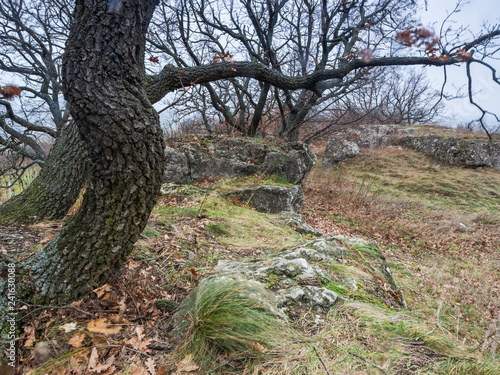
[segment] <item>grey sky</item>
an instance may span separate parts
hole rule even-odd
[[[472,38],[472,33],[478,34],[484,23],[491,25],[500,24],[499,0],[471,0],[462,2],[461,11],[452,15],[449,21],[450,27],[457,28],[462,25],[469,26],[470,32],[464,33],[463,38]],[[472,68],[474,82],[473,89],[476,93],[475,100],[486,109],[500,116],[500,86],[491,80],[491,71],[476,64]],[[450,12],[451,13],[457,4],[457,0],[427,0],[427,11],[423,10],[425,1],[421,0],[422,8],[421,18],[424,26],[431,26],[438,34],[442,23]],[[443,115],[447,117],[444,121],[448,126],[471,121],[479,116],[480,112],[470,104],[468,98],[455,100],[446,103],[446,109]],[[464,87],[463,93],[466,93],[465,86],[467,82],[464,66],[448,68],[448,87],[447,92],[451,94],[456,92],[455,88]],[[440,89],[443,79],[443,68],[427,68],[429,77],[437,89]],[[497,76],[500,72],[500,60],[491,60],[487,61],[497,69]],[[488,122],[491,126],[498,125],[493,118],[489,118]]]

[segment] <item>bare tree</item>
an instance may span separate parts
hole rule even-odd
[[[352,106],[356,108],[359,113],[368,115],[364,118],[364,123],[395,124],[401,124],[406,125],[418,123],[429,123],[433,121],[442,107],[440,92],[433,88],[423,71],[418,72],[414,70],[406,71],[399,69],[386,69],[382,71],[378,70],[368,82],[368,84],[351,93],[348,99]]]
[[[1,135],[0,142],[4,149],[42,165],[47,157],[47,152],[41,146],[39,140],[41,133],[52,139],[58,137],[69,119],[69,110],[62,96],[60,74],[60,62],[68,32],[71,8],[68,1],[30,2],[27,7],[23,1],[0,0],[0,70],[9,74],[21,90],[21,97],[16,104],[1,98],[0,105],[3,113],[0,118]]]
[[[14,197],[0,207],[0,216],[4,222],[24,223],[47,219],[57,219],[63,217],[76,199],[87,178],[90,165],[87,161],[87,152],[74,126],[68,126],[71,122],[69,107],[62,95],[61,72],[61,63],[65,42],[69,32],[72,7],[71,2],[66,0],[28,1],[0,0],[0,69],[20,88],[19,99],[15,100],[0,99],[0,139],[0,152],[3,157],[2,175],[8,174],[10,185],[19,181],[26,170],[36,164],[42,167],[40,174],[20,195]],[[49,158],[47,145],[52,144],[58,137]]]

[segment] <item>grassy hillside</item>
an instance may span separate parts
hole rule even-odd
[[[336,170],[322,170],[318,166],[306,184],[306,200],[303,210],[310,223],[330,233],[347,233],[374,239],[381,245],[390,262],[397,281],[404,291],[413,314],[429,323],[434,322],[435,330],[455,339],[455,348],[464,345],[470,352],[498,358],[498,350],[500,299],[500,264],[498,256],[500,247],[500,172],[489,168],[469,169],[441,165],[424,155],[411,151],[392,149],[381,149],[356,157]],[[467,371],[458,369],[444,373],[482,373],[478,369]]]
[[[311,239],[311,235],[301,235],[279,221],[277,216],[256,212],[239,202],[226,200],[219,195],[234,188],[272,183],[287,185],[280,177],[252,177],[201,182],[190,186],[166,186],[131,258],[118,274],[110,276],[109,282],[84,299],[68,307],[29,307],[20,343],[23,373],[42,374],[102,373],[109,374],[383,374],[500,374],[498,321],[500,308],[499,216],[500,172],[487,169],[470,170],[441,166],[418,153],[396,150],[379,150],[352,160],[336,170],[322,170],[318,164],[304,186],[305,201],[302,211],[308,222],[328,234],[352,235],[376,242],[385,256],[397,283],[402,288],[409,306],[406,310],[370,294],[363,288],[346,290],[335,280],[321,280],[321,285],[342,295],[347,300],[331,310],[318,312],[303,306],[289,309],[288,329],[261,316],[269,330],[261,333],[239,318],[257,316],[232,300],[211,308],[212,295],[204,296],[203,306],[192,319],[193,328],[209,318],[201,337],[190,336],[183,343],[172,339],[173,312],[202,279],[210,275],[219,260],[263,260],[292,245],[302,244]],[[345,245],[349,253],[343,264],[329,265],[339,275],[357,280],[370,279],[371,267],[367,260],[375,248]],[[45,223],[25,229],[24,254],[39,249],[53,236],[60,223]],[[206,364],[211,371],[201,368],[200,352],[217,356]],[[252,342],[226,326],[228,321],[234,326],[243,326]],[[240,294],[240,284],[235,291],[214,290],[214,296]],[[216,338],[218,352],[206,348]],[[271,291],[279,277],[264,286]],[[20,236],[19,229],[12,229],[12,235]]]

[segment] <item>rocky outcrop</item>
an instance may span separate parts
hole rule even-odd
[[[372,125],[368,126],[363,126],[345,129],[335,134],[335,136],[330,139],[329,144],[343,140],[351,142],[362,148],[375,148],[384,147],[390,144],[391,140],[391,136],[394,132],[394,128],[392,126],[382,125]]]
[[[357,298],[372,299],[388,306],[407,306],[402,293],[395,285],[384,258],[376,246],[360,239],[341,236],[326,236],[288,249],[275,254],[268,254],[261,260],[252,259],[244,261],[220,260],[214,270],[214,274],[202,280],[199,285],[182,304],[174,317],[174,335],[181,336],[186,331],[191,309],[200,294],[218,284],[233,281],[243,282],[245,286],[242,297],[257,299],[259,305],[279,316],[287,319],[287,313],[297,306],[303,306],[318,311],[327,311],[339,303]],[[371,273],[364,271],[369,269]]]
[[[263,185],[258,187],[239,190],[225,194],[227,198],[237,199],[239,203],[246,204],[260,212],[270,213],[272,214],[284,212],[298,212],[302,204],[304,198],[302,188],[299,186],[286,187],[274,185]]]
[[[400,139],[400,145],[429,155],[435,159],[441,162],[452,165],[458,165],[468,167],[478,167],[489,166],[500,170],[500,143],[474,140],[463,138],[444,137],[435,135],[407,135]]]
[[[253,139],[238,138],[219,136],[207,137],[185,139],[181,138],[168,140],[165,150],[166,164],[164,177],[166,182],[182,184],[186,184],[207,177],[235,177],[256,174],[273,174],[283,176],[292,184],[300,184],[305,180],[316,161],[316,157],[305,144],[298,142],[287,143],[279,146],[272,146]]]
[[[327,144],[323,166],[334,166],[358,154],[361,148],[380,148],[395,145],[425,153],[440,162],[447,164],[473,168],[486,166],[500,169],[500,142],[491,142],[463,137],[457,137],[452,135],[420,134],[410,134],[413,132],[432,131],[432,128],[406,128],[398,129],[394,126],[378,125],[373,125],[343,130],[330,139]],[[437,128],[442,132],[448,128]]]

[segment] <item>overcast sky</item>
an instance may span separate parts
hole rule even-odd
[[[465,33],[465,37],[472,38],[472,33],[478,34],[485,22],[491,25],[500,24],[499,0],[470,0],[462,2],[461,11],[451,16],[449,25],[455,29],[462,25],[470,27],[470,33]],[[500,86],[491,80],[491,71],[475,64],[470,68],[473,74],[474,84],[473,88],[476,93],[475,98],[486,109],[500,116]],[[427,0],[427,10],[424,9],[424,1],[420,0],[422,7],[421,18],[424,26],[432,27],[438,35],[442,23],[445,19],[454,9],[457,4],[457,0]],[[480,116],[480,112],[470,104],[468,98],[455,100],[446,103],[445,118],[446,125],[456,125],[460,123],[468,122]],[[466,80],[465,66],[448,68],[448,93],[455,93],[457,88],[463,87],[466,94]],[[439,90],[443,80],[443,68],[426,68],[431,81]],[[487,61],[497,69],[497,75],[500,75],[500,59]],[[499,125],[493,118],[489,118],[488,123],[492,126]]]

